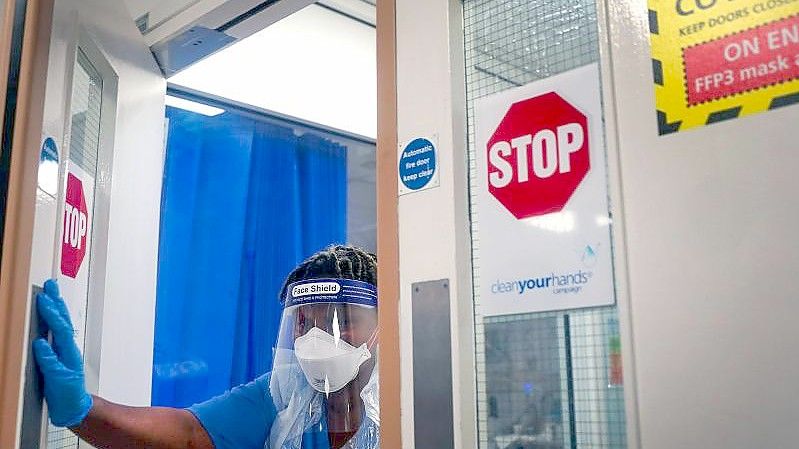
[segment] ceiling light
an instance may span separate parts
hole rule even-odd
[[[225,112],[225,110],[223,109],[211,106],[197,102],[169,95],[166,95],[166,105],[209,116],[215,116]]]

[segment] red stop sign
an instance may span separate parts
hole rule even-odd
[[[589,133],[586,116],[556,93],[551,92],[513,103],[486,144],[488,188],[491,194],[510,212],[518,219],[526,218],[560,211],[567,203],[590,169],[589,144]]]
[[[66,276],[73,278],[77,276],[86,253],[86,243],[88,227],[88,214],[84,192],[81,180],[69,172],[67,181],[66,198],[64,213],[62,246],[61,267],[61,272]]]

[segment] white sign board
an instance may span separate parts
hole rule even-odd
[[[612,262],[605,153],[598,67],[594,64],[478,100],[475,107],[477,175],[476,209],[479,238],[480,313],[485,316],[547,311],[609,305],[615,303]]]

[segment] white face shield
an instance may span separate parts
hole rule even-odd
[[[347,435],[357,440],[363,423],[371,425],[370,435],[375,435],[379,423],[377,403],[377,292],[375,286],[364,282],[347,279],[324,278],[301,281],[288,286],[282,302],[284,306],[269,386],[279,414],[270,433],[269,448],[292,448],[297,446],[303,434],[325,417],[325,424],[329,432]]]

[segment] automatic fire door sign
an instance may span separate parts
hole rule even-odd
[[[663,135],[799,103],[799,0],[768,0],[742,1],[720,0],[649,0],[649,22],[658,133]]]
[[[486,316],[568,309],[615,304],[613,279],[605,153],[598,66],[592,64],[587,66],[478,100],[475,109],[477,170],[476,223],[480,246],[480,312]]]
[[[437,153],[437,137],[433,135],[428,137],[416,137],[411,139],[406,143],[399,146],[398,159],[399,195],[429,189],[440,185]]]

